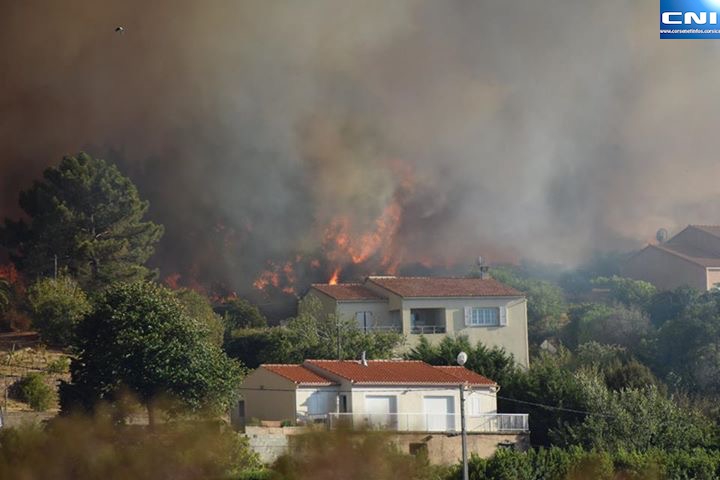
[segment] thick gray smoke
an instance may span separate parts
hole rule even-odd
[[[319,279],[352,256],[375,255],[374,269],[392,269],[399,263],[445,264],[469,260],[481,253],[496,261],[522,258],[573,264],[597,249],[631,249],[652,238],[657,227],[720,222],[714,128],[720,117],[720,71],[714,68],[720,48],[715,42],[658,40],[656,5],[650,2],[515,1],[391,1],[373,0],[113,2],[5,2],[0,27],[0,214],[16,215],[16,193],[64,154],[82,149],[118,162],[151,201],[153,218],[165,224],[168,232],[157,259],[164,271],[246,289],[271,259],[280,271],[287,260],[321,258],[320,267],[297,261],[292,275]],[[345,257],[327,245],[346,233]]]

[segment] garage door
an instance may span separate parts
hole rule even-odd
[[[397,410],[396,397],[392,396],[385,396],[367,395],[365,398],[365,411],[368,421],[371,426],[378,427],[392,428],[395,424]]]
[[[425,419],[426,417],[426,427],[428,431],[455,431],[454,404],[454,397],[450,396],[426,396],[423,400]]]

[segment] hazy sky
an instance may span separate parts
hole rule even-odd
[[[403,262],[457,262],[483,254],[494,260],[524,258],[574,264],[596,249],[632,249],[653,238],[658,227],[674,229],[688,223],[720,223],[716,126],[720,124],[720,42],[658,40],[657,3],[610,0],[604,2],[548,1],[239,1],[38,1],[4,2],[0,19],[0,215],[16,215],[16,194],[64,154],[85,151],[118,162],[152,203],[152,217],[168,227],[157,261],[166,273],[177,271],[209,280],[246,286],[271,259],[280,262],[299,254],[316,255],[328,230],[344,218],[351,238],[379,230],[378,221],[390,211],[394,224],[383,231],[382,250]]]

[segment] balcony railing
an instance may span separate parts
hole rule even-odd
[[[426,325],[422,326],[418,325],[412,325],[411,328],[411,334],[442,334],[446,333],[446,327],[439,325]]]
[[[339,426],[346,426],[350,428],[413,432],[434,432],[455,433],[460,432],[460,414],[452,414],[400,413],[394,414],[327,413],[326,422],[329,428],[335,428]],[[466,428],[469,433],[520,433],[529,431],[528,414],[486,414],[482,415],[466,415]]]
[[[375,325],[371,326],[365,327],[365,333],[372,332],[402,332],[402,325]]]

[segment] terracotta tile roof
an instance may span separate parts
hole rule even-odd
[[[467,278],[417,277],[374,277],[370,276],[367,281],[371,282],[402,297],[462,297],[495,296],[508,297],[523,296],[522,293],[494,279]]]
[[[645,248],[653,248],[678,257],[695,264],[705,267],[711,267],[716,268],[720,267],[720,257],[696,248],[689,246],[665,243],[660,245],[650,245]]]
[[[263,364],[260,367],[272,372],[297,384],[314,385],[335,385],[336,383],[327,378],[321,376],[302,365],[288,364]]]
[[[385,298],[370,290],[361,284],[355,283],[344,283],[335,285],[325,284],[313,284],[311,287],[337,300],[346,300],[350,301],[355,300],[385,300]]]
[[[467,382],[471,385],[486,385],[490,386],[497,385],[495,382],[466,368],[459,366],[438,366],[434,367],[437,368],[456,377],[461,380]]]
[[[407,361],[373,360],[368,361],[366,366],[357,361],[317,360],[306,360],[304,364],[314,367],[321,373],[325,371],[350,381],[355,384],[410,385],[457,385],[462,381],[467,381],[473,385],[493,385],[494,383],[486,378],[468,371],[462,367],[456,367],[464,372],[456,370],[449,371],[445,369],[432,366],[421,361]]]

